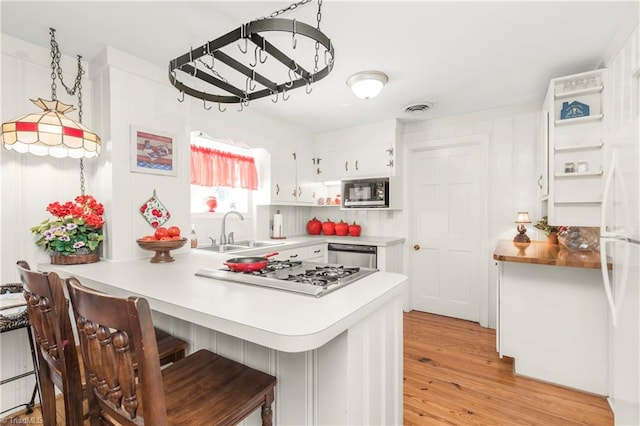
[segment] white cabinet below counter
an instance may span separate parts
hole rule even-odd
[[[311,246],[305,246],[278,250],[278,255],[274,256],[274,259],[281,260],[297,261],[308,260],[318,262],[326,262],[327,244],[323,243],[324,244],[318,244]]]
[[[498,280],[497,284],[498,308],[497,348],[501,356],[505,355],[514,358],[514,373],[601,395],[607,395],[608,353],[608,313],[600,270],[596,269],[500,261],[498,265]]]

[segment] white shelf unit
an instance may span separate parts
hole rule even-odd
[[[540,199],[549,217],[549,223],[555,225],[580,226],[599,226],[602,195],[606,171],[605,156],[606,143],[605,137],[607,69],[593,71],[557,78],[550,81],[544,108],[548,113],[549,128],[548,133],[548,171],[549,187],[547,200]],[[561,114],[564,104],[570,104],[575,101],[589,105],[589,116],[561,119]]]

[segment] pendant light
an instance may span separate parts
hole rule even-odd
[[[78,70],[73,87],[68,87],[61,78],[63,74],[60,65],[60,52],[55,37],[55,29],[50,28],[51,42],[51,73],[52,81],[51,85],[52,99],[48,100],[40,98],[31,101],[43,110],[39,112],[26,114],[2,124],[1,143],[4,148],[22,153],[30,153],[41,156],[48,155],[58,158],[68,157],[75,158],[92,158],[98,156],[101,152],[101,138],[82,124],[82,90],[81,77],[84,73],[81,62],[81,55],[77,57]],[[76,121],[64,115],[75,109],[70,105],[57,101],[56,88],[56,75],[70,96],[78,96],[78,110],[79,120]]]

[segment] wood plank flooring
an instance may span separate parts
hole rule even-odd
[[[404,313],[404,424],[420,426],[437,425],[477,425],[500,426],[531,425],[549,426],[556,425],[596,425],[613,426],[613,417],[605,398],[512,375],[513,363],[508,359],[500,359],[495,350],[495,330],[483,328],[475,323],[415,311]],[[0,424],[42,423],[38,408],[33,414],[14,416],[15,420],[0,419]],[[58,398],[58,413],[64,413],[63,400]],[[59,414],[58,425],[64,425],[64,420]]]
[[[605,398],[513,375],[513,361],[509,359],[500,359],[495,348],[495,330],[483,328],[476,323],[414,311],[404,314],[404,425],[607,425],[613,425],[613,416]]]

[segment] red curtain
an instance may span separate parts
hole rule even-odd
[[[240,155],[214,149],[191,145],[191,184],[206,186],[217,186],[240,187],[254,190],[258,188],[258,180],[254,157]]]

